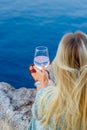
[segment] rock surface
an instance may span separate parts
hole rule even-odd
[[[31,108],[35,98],[36,93],[35,89],[28,89],[23,87],[18,89],[16,89],[7,83],[1,82],[0,83],[0,130],[27,130],[28,125],[31,118]]]

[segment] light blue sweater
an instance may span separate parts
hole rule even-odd
[[[32,118],[30,123],[29,124],[28,130],[54,130],[52,127],[52,122],[50,122],[48,128],[47,128],[41,124],[39,120],[37,118],[37,114],[38,104],[41,97],[44,93],[46,90],[46,88],[39,90],[36,95],[35,101],[32,107]],[[57,126],[57,130],[61,130],[59,126]]]

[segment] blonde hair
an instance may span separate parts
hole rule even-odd
[[[52,129],[52,130],[56,130],[58,125],[58,128],[61,128],[61,130],[87,130],[87,36],[82,32],[78,31],[78,32],[66,34],[62,39],[60,42],[56,56],[52,64],[54,68],[54,71],[57,84],[56,87],[48,87],[40,100],[38,110],[38,120],[43,123],[46,127],[50,127],[49,126],[50,121],[53,128]]]

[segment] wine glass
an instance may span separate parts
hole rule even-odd
[[[47,47],[43,46],[39,46],[35,48],[35,53],[34,60],[34,64],[40,71],[42,68],[43,65],[46,69],[47,68],[50,62],[49,58],[48,49]],[[38,80],[36,83],[35,81],[35,86],[40,86],[40,82]]]

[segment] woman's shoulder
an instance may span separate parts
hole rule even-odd
[[[38,119],[38,108],[40,100],[42,96],[46,90],[44,87],[43,89],[41,89],[36,93],[36,97],[34,103],[32,107],[32,114],[35,119]]]
[[[46,100],[47,99],[49,93],[49,89],[52,89],[53,91],[54,87],[50,87],[52,86],[49,87],[40,89],[36,94],[36,97],[34,103],[32,107],[32,113],[34,118],[38,119],[38,111],[40,106],[40,102],[43,97],[45,97],[46,99],[45,98],[44,108],[47,104]]]
[[[48,87],[40,89],[36,94],[36,96],[34,104],[38,104],[42,96],[47,95],[45,94],[50,92],[49,91],[51,92],[52,90],[52,93],[55,87],[53,86],[48,86]]]
[[[46,87],[41,89],[36,93],[36,98],[38,96],[42,96],[44,93],[49,91],[50,90],[54,90],[55,87],[54,84],[50,83],[50,85]]]
[[[47,90],[49,88],[43,88],[39,90],[36,94],[36,99],[41,97]]]

